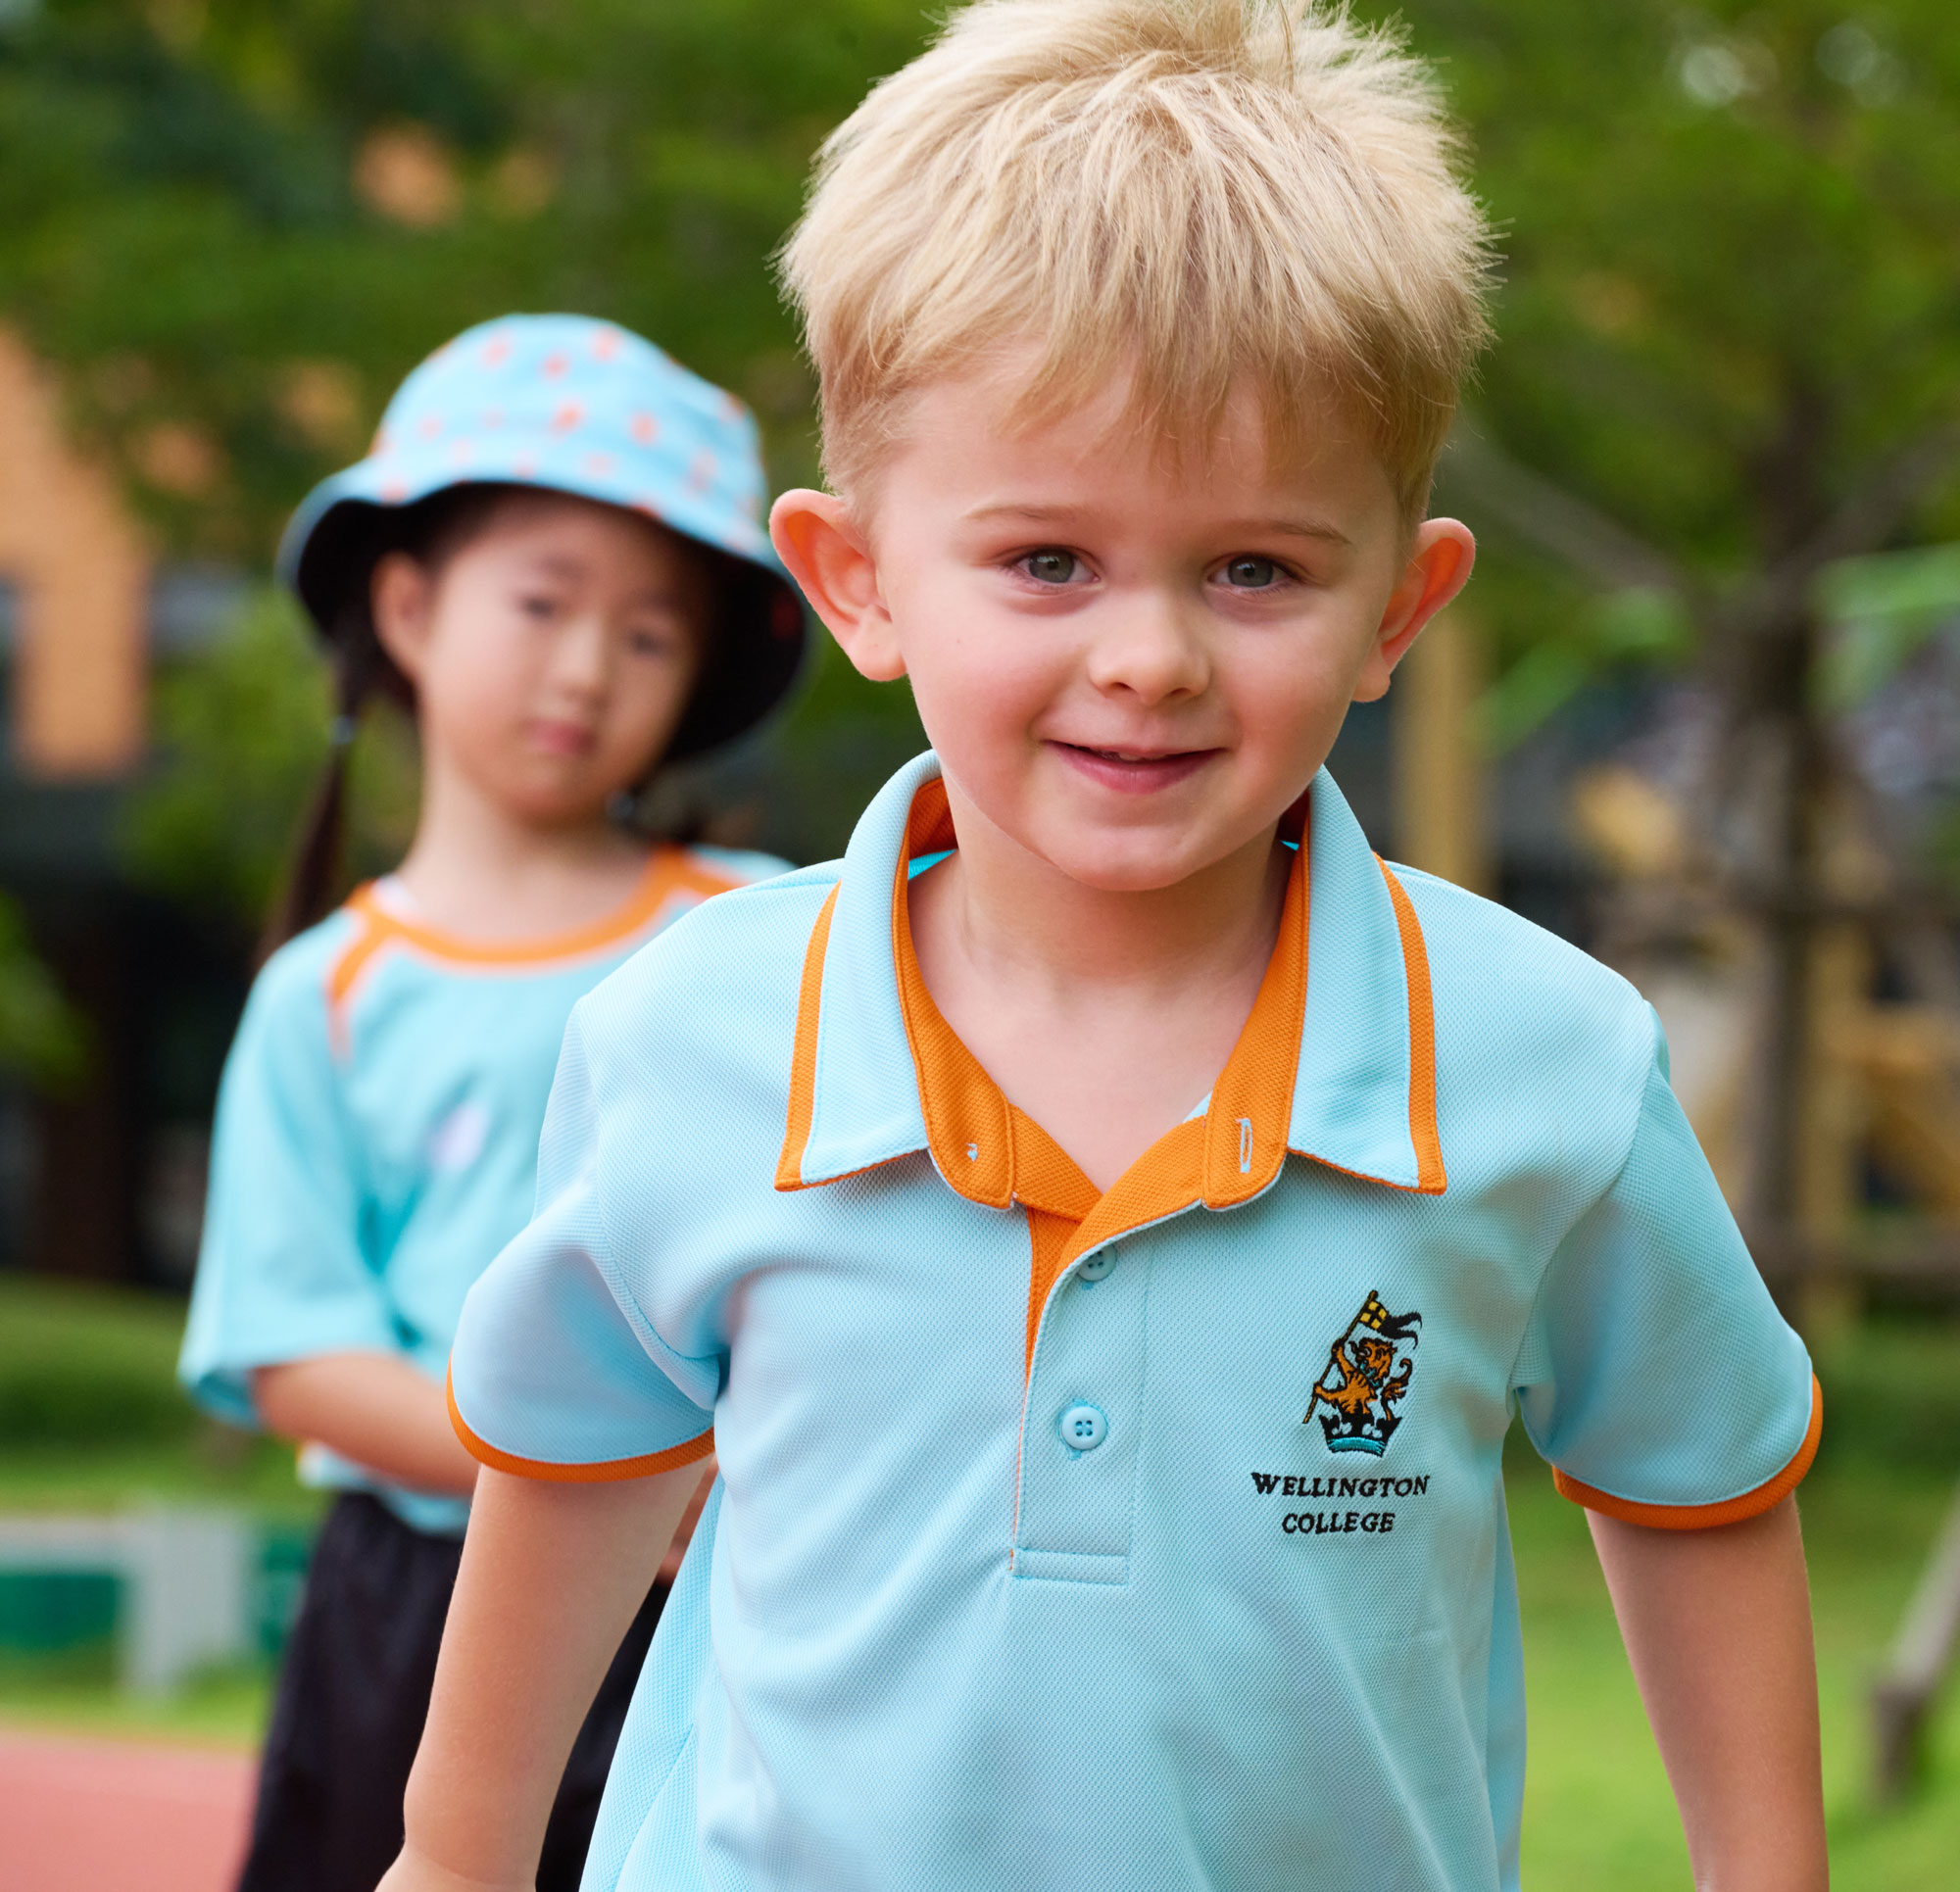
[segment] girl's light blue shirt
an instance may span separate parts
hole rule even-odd
[[[255,984],[220,1084],[205,1229],[178,1375],[201,1406],[235,1425],[259,1425],[250,1383],[254,1369],[343,1350],[401,1354],[440,1382],[466,1289],[532,1214],[539,1135],[568,1013],[579,998],[667,924],[713,894],[782,871],[773,857],[705,849],[658,850],[637,895],[613,919],[574,935],[515,946],[478,946],[420,925],[391,883],[381,882],[275,953]],[[468,1512],[465,1499],[403,1489],[315,1447],[306,1449],[301,1476],[330,1487],[371,1489],[416,1528],[460,1534]]]

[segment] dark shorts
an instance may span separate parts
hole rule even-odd
[[[416,1532],[370,1496],[354,1494],[336,1500],[316,1544],[298,1616],[280,1674],[262,1767],[250,1846],[238,1892],[370,1892],[403,1844],[403,1797],[429,1702],[441,1634],[462,1553],[460,1541]],[[610,1761],[666,1592],[662,1581],[650,1593],[620,1647],[574,1745],[549,1826],[537,1879],[538,1892],[576,1892]]]

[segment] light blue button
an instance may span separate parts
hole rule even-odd
[[[1107,1423],[1102,1411],[1086,1403],[1077,1403],[1063,1412],[1058,1422],[1058,1433],[1065,1445],[1078,1453],[1093,1450],[1102,1442],[1107,1433]]]
[[[1079,1281],[1092,1284],[1102,1281],[1110,1273],[1117,1261],[1117,1251],[1112,1247],[1102,1249],[1083,1262],[1077,1272]]]

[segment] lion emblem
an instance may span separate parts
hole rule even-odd
[[[1413,1376],[1421,1316],[1418,1312],[1390,1314],[1375,1290],[1370,1290],[1360,1311],[1330,1346],[1327,1367],[1314,1387],[1304,1423],[1311,1423],[1317,1415],[1330,1451],[1381,1454],[1402,1420],[1398,1407],[1407,1395]]]

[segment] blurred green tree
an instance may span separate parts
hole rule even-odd
[[[306,0],[11,1],[0,8],[0,306],[68,375],[79,421],[112,450],[149,512],[178,548],[261,560],[289,506],[316,477],[362,448],[388,393],[412,364],[458,329],[504,309],[572,307],[638,327],[755,405],[785,469],[808,464],[809,389],[766,267],[769,253],[798,209],[809,152],[876,73],[904,61],[925,29],[921,11],[887,0],[833,0],[818,10],[772,0],[707,0],[683,10],[616,0]]]
[[[1501,228],[1504,260],[1494,349],[1444,479],[1446,496],[1491,529],[1494,554],[1478,582],[1509,663],[1496,707],[1506,733],[1524,728],[1604,661],[1700,656],[1743,690],[1750,667],[1788,667],[1787,628],[1808,615],[1816,574],[1838,558],[1960,535],[1960,40],[1940,0],[1798,0],[1685,7],[1657,0],[1577,9],[1548,0],[1417,0],[1405,11],[1473,126],[1477,181]]]

